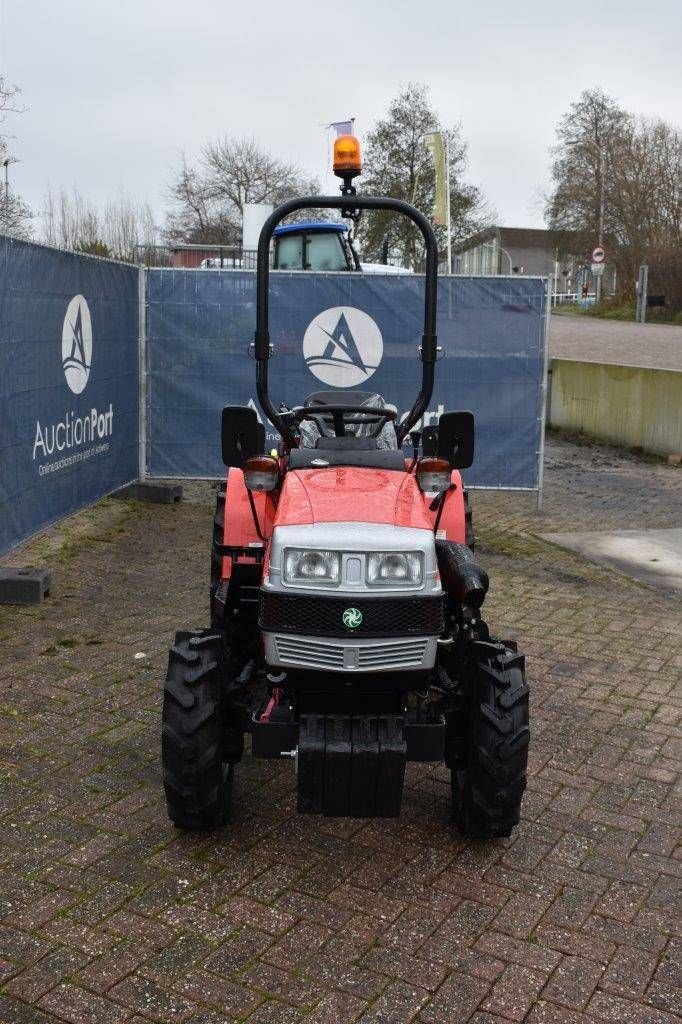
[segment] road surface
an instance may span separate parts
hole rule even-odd
[[[550,334],[550,353],[552,357],[682,370],[682,326],[638,324],[632,322],[607,320],[577,315],[554,314],[551,319]]]

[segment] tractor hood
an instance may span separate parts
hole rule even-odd
[[[285,477],[275,519],[275,526],[345,522],[368,523],[433,530],[420,490],[413,475],[403,471],[348,467],[326,467],[318,469],[290,470]]]

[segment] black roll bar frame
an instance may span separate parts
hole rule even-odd
[[[354,195],[305,197],[291,200],[277,207],[265,222],[259,237],[257,259],[255,352],[257,395],[262,408],[289,447],[297,447],[297,442],[290,426],[273,404],[268,393],[268,361],[271,354],[269,332],[269,310],[270,244],[275,228],[287,215],[308,208],[342,209],[345,213],[364,210],[390,210],[407,216],[420,230],[426,246],[424,310],[424,328],[420,353],[422,364],[422,379],[419,393],[407,417],[396,429],[399,444],[424,413],[432,396],[437,348],[436,326],[438,247],[434,231],[427,218],[411,204],[397,198]]]

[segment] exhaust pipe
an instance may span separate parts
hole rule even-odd
[[[477,610],[481,608],[489,588],[489,577],[483,568],[479,565],[470,549],[465,544],[437,539],[435,543],[438,566],[443,587],[450,596],[459,603]]]

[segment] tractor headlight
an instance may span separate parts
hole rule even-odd
[[[423,578],[423,555],[419,552],[376,552],[368,555],[367,564],[367,583],[371,585],[408,585],[413,587],[421,585]]]
[[[287,582],[296,583],[317,583],[338,584],[340,577],[340,554],[334,551],[293,549],[286,549],[284,555],[284,578]]]

